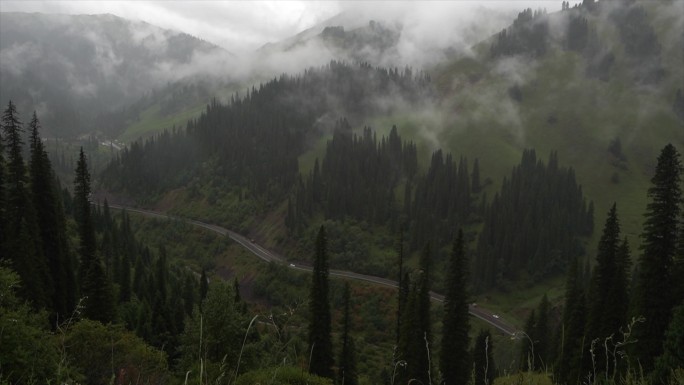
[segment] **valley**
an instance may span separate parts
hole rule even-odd
[[[284,7],[270,30],[221,12],[244,5],[139,4],[157,10],[161,24],[109,14],[71,14],[86,4],[64,3],[66,14],[28,13],[40,4],[6,4],[0,13],[0,101],[4,109],[0,134],[0,288],[0,331],[0,384],[71,383],[121,383],[192,384],[224,383],[431,384],[680,384],[684,375],[680,354],[684,266],[681,150],[684,146],[684,1],[585,1],[546,8],[507,4],[442,2],[417,9],[414,4],[328,3],[302,18],[291,35],[276,34]],[[191,17],[210,9],[232,23],[202,29]],[[275,10],[261,3],[235,11],[246,19]],[[238,31],[245,34],[239,45],[221,47],[216,36],[235,42]],[[82,365],[82,353],[94,356],[92,369]],[[130,3],[116,11],[131,12]]]

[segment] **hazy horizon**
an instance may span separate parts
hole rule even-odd
[[[432,2],[378,1],[361,1],[357,2],[331,1],[320,2],[308,1],[260,1],[256,2],[178,1],[166,2],[148,1],[1,1],[0,12],[31,12],[59,14],[111,14],[128,19],[142,21],[164,28],[187,33],[238,54],[250,53],[268,43],[274,43],[308,29],[345,11],[380,21],[400,22],[406,31],[420,41],[426,41],[441,45],[456,43],[460,45],[471,44],[476,31],[488,33],[499,28],[504,19],[511,19],[520,11],[526,8],[544,8],[550,12],[560,9],[561,1],[436,1]],[[475,18],[475,14],[486,15],[487,23],[482,24],[482,18]]]

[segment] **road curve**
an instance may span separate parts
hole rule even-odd
[[[281,256],[253,242],[249,239],[235,232],[219,226],[196,220],[177,217],[165,214],[161,212],[136,208],[114,204],[109,204],[110,208],[115,209],[124,210],[141,214],[150,217],[165,219],[177,219],[228,237],[242,246],[259,258],[267,262],[274,262],[284,264],[292,269],[310,272],[312,267],[299,264],[298,265],[290,264]],[[469,314],[489,324],[502,332],[511,336],[517,336],[517,329],[491,312],[475,305],[469,305]],[[397,288],[399,283],[389,279],[342,270],[330,269],[329,274],[333,276],[369,282],[380,285]],[[431,299],[444,303],[444,296],[435,292],[430,292]]]

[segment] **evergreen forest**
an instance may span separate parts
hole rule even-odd
[[[561,12],[525,9],[508,26],[472,47],[471,57],[448,53],[440,64],[424,69],[387,61],[376,63],[359,46],[391,52],[402,31],[374,21],[356,30],[327,25],[315,38],[359,60],[332,60],[292,73],[254,77],[241,91],[199,77],[196,83],[172,83],[125,104],[82,116],[101,122],[100,132],[71,141],[44,135],[61,130],[60,110],[51,110],[43,128],[41,113],[15,78],[0,118],[0,385],[69,384],[206,385],[210,384],[447,385],[683,385],[684,379],[684,102],[670,42],[684,42],[681,26],[665,17],[660,5],[641,1],[583,1],[573,5],[563,0]],[[120,146],[109,135],[134,135],[124,127],[148,124],[149,108],[164,109],[165,123]],[[181,52],[193,51],[194,37],[182,36]],[[64,108],[65,121],[78,121],[71,108]],[[219,48],[202,41],[202,48],[212,53]],[[435,123],[451,127],[437,133]],[[561,84],[571,76],[578,85]]]

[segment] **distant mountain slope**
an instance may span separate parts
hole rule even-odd
[[[257,51],[257,55],[265,58],[274,55],[299,56],[316,51],[322,60],[328,59],[341,60],[356,62],[366,62],[376,65],[385,65],[390,62],[398,62],[399,54],[397,47],[401,34],[401,25],[397,23],[392,24],[370,20],[364,25],[359,25],[359,19],[350,18],[348,14],[344,13],[306,30],[294,36],[279,42],[266,44]]]
[[[96,115],[134,102],[144,93],[173,81],[198,75],[206,76],[207,63],[220,64],[233,56],[223,49],[186,34],[159,28],[143,22],[132,21],[111,15],[69,15],[14,13],[1,13],[0,18],[0,104],[5,106],[10,98],[24,108],[23,115],[27,115],[31,109],[37,109],[48,136],[74,136],[97,128]]]
[[[428,125],[409,116],[401,126],[428,142],[437,142],[455,152],[471,157],[478,156],[484,173],[494,176],[497,182],[510,171],[523,149],[534,148],[542,155],[556,150],[561,161],[574,167],[588,197],[596,202],[596,219],[599,224],[613,201],[617,203],[621,220],[633,246],[638,244],[646,202],[646,193],[658,153],[669,142],[684,152],[684,125],[681,96],[684,83],[684,2],[633,1],[629,2],[586,1],[584,5],[549,14],[529,10],[521,13],[512,25],[476,47],[478,55],[454,60],[433,72],[432,78],[442,97],[440,112]]]

